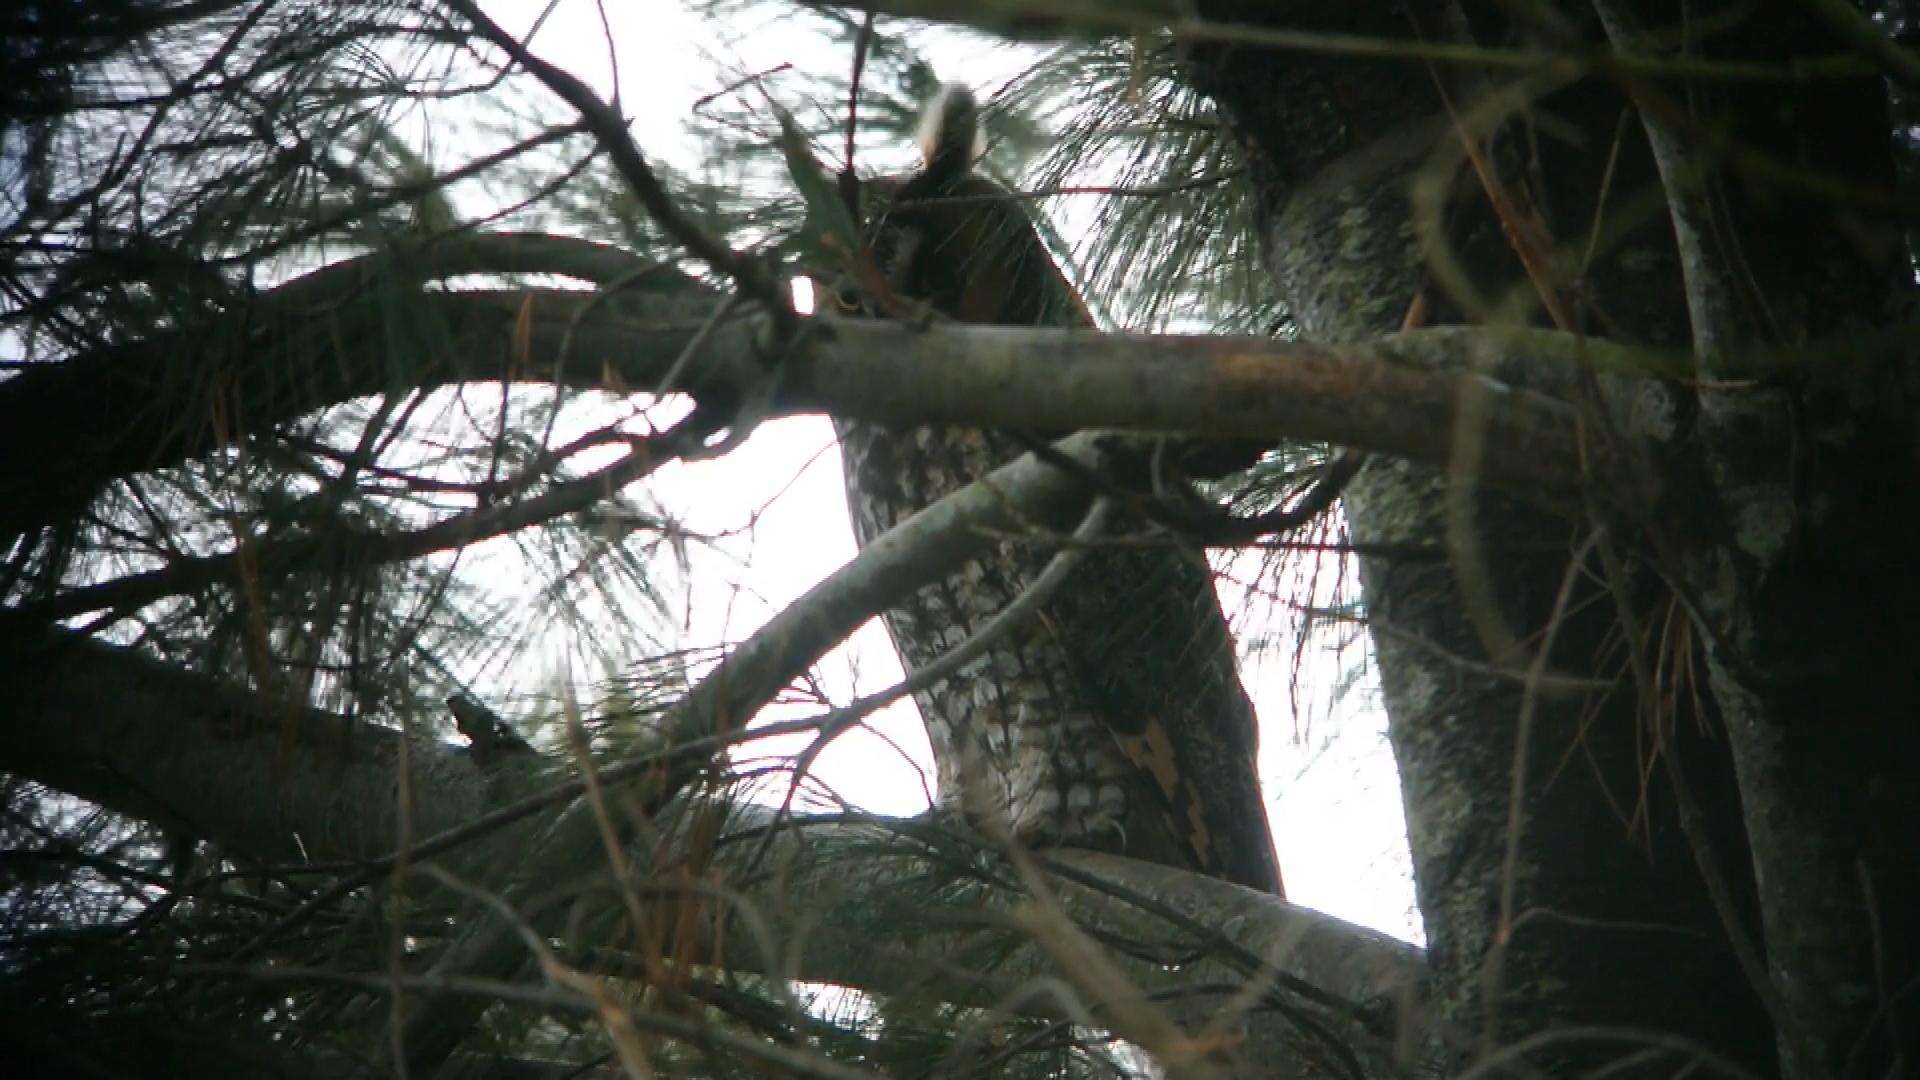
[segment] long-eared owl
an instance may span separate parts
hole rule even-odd
[[[1089,551],[1039,612],[960,672],[915,695],[936,760],[940,811],[958,815],[990,836],[1010,836],[1032,846],[1070,845],[1112,851],[1196,870],[1270,892],[1283,891],[1255,775],[1254,713],[1237,675],[1233,646],[1202,551],[1169,535],[1141,537],[1145,524],[1121,514],[1109,531],[1133,536]],[[1086,309],[1047,251],[1021,206],[1000,185],[977,173],[978,109],[970,92],[949,87],[932,104],[922,134],[923,167],[911,175],[866,181],[861,202],[873,262],[895,293],[963,322],[1092,327]],[[849,504],[858,540],[863,546],[920,508],[1022,454],[1022,444],[1006,433],[954,427],[901,428],[839,420]],[[919,670],[960,644],[1028,588],[1054,553],[1051,544],[1010,537],[958,574],[924,589],[885,616],[885,622],[908,670]]]

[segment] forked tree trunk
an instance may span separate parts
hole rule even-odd
[[[1717,387],[1648,386],[1636,411],[1611,417],[1599,436],[1627,441],[1659,481],[1635,492],[1607,492],[1607,531],[1486,494],[1460,475],[1376,460],[1351,487],[1347,507],[1356,542],[1438,550],[1361,559],[1440,1001],[1463,1060],[1505,1053],[1553,1076],[1615,1064],[1667,1040],[1633,1067],[1663,1076],[1694,1055],[1717,1055],[1766,1073],[1778,1068],[1765,994],[1805,1052],[1788,1056],[1790,1075],[1888,1075],[1889,1015],[1913,1012],[1916,839],[1916,703],[1913,600],[1911,368],[1865,359],[1844,372]],[[1189,54],[1192,79],[1218,101],[1250,157],[1275,295],[1311,339],[1353,340],[1393,330],[1420,290],[1435,322],[1488,320],[1471,295],[1541,309],[1477,176],[1451,167],[1463,145],[1439,87],[1465,118],[1483,101],[1460,70],[1212,45]],[[1737,125],[1689,133],[1696,147],[1717,132],[1786,164],[1857,182],[1845,206],[1754,167],[1719,178],[1733,233],[1757,267],[1750,282],[1775,326],[1749,339],[1784,345],[1891,324],[1905,252],[1888,250],[1887,134],[1876,81],[1705,95]],[[1501,126],[1489,154],[1509,191],[1523,181],[1575,267],[1603,199],[1606,212],[1582,297],[1563,274],[1560,293],[1583,332],[1657,346],[1689,341],[1688,297],[1654,159],[1619,87],[1591,78],[1549,92]],[[1457,35],[1464,23],[1451,5],[1211,4],[1217,19],[1409,40]],[[1789,11],[1748,14],[1722,51],[1768,61],[1839,50]],[[1466,12],[1479,41],[1525,40],[1495,4]],[[1762,944],[1774,978],[1737,961],[1734,939]],[[1591,13],[1571,11],[1565,32],[1603,42]],[[1426,271],[1435,248],[1456,258],[1461,278]],[[1444,181],[1425,231],[1418,192]],[[1639,641],[1638,674],[1657,688],[1643,696],[1624,643]],[[1590,690],[1525,676],[1602,679]],[[1653,755],[1663,737],[1676,770]],[[1676,790],[1694,818],[1687,837]],[[1524,383],[1526,370],[1487,373]]]

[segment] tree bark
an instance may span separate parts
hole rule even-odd
[[[409,292],[404,305],[412,338],[395,349],[389,308],[365,311],[363,267],[316,284],[296,282],[307,298],[249,314],[255,334],[226,342],[164,337],[26,370],[0,385],[0,494],[0,535],[67,519],[113,479],[209,454],[245,433],[209,420],[224,411],[243,416],[254,433],[357,397],[516,378],[630,394],[680,372],[668,389],[715,402],[738,402],[769,379],[767,320],[744,316],[724,322],[708,335],[695,363],[681,364],[717,301],[696,289],[630,302],[565,291]],[[1428,460],[1442,460],[1453,439],[1447,405],[1470,377],[1444,364],[1409,365],[1432,352],[1461,353],[1462,341],[1416,335],[1337,348],[1314,343],[1193,336],[1108,335],[1047,329],[942,326],[930,328],[822,319],[792,355],[785,356],[774,413],[822,412],[899,424],[946,422],[1055,431],[1088,428],[1197,432],[1228,437],[1331,439]],[[1485,418],[1485,437],[1506,451],[1488,466],[1490,478],[1561,495],[1579,478],[1565,405],[1522,394],[1503,399]],[[1557,367],[1574,363],[1577,343],[1544,335],[1501,345],[1532,352]],[[1595,346],[1595,363],[1621,371],[1646,370],[1647,355]],[[192,380],[167,375],[166,358],[184,350],[196,355]],[[98,452],[50,458],[38,448],[99,441]],[[501,238],[509,253],[526,238]]]
[[[1377,459],[1350,485],[1347,509],[1356,541],[1387,544],[1444,540],[1444,565],[1363,557],[1362,576],[1406,802],[1418,894],[1427,926],[1438,1010],[1457,1039],[1455,1061],[1522,1061],[1555,1076],[1623,1064],[1619,1043],[1593,1034],[1605,1029],[1678,1037],[1678,1054],[1656,1053],[1638,1069],[1663,1076],[1692,1053],[1769,1070],[1770,1023],[1727,938],[1753,932],[1743,838],[1724,745],[1697,734],[1697,717],[1668,715],[1669,749],[1685,761],[1697,843],[1689,843],[1674,790],[1645,780],[1652,747],[1622,655],[1606,651],[1619,604],[1635,626],[1660,625],[1647,553],[1585,523],[1545,514],[1485,490],[1481,472],[1499,453],[1467,436],[1455,444],[1448,469]],[[1536,307],[1506,232],[1471,173],[1446,195],[1424,194],[1414,181],[1461,152],[1454,119],[1479,104],[1458,75],[1413,62],[1278,56],[1250,47],[1204,45],[1190,51],[1192,79],[1218,101],[1251,161],[1264,248],[1280,302],[1313,340],[1358,341],[1393,328],[1421,292],[1436,321],[1479,320]],[[1625,101],[1605,87],[1585,81],[1544,97],[1539,107],[1583,136],[1540,141],[1535,200],[1559,237],[1586,237]],[[1671,240],[1643,220],[1621,229],[1588,270],[1594,305],[1581,316],[1642,344],[1673,344],[1686,317]],[[1207,13],[1221,20],[1409,41],[1414,27],[1459,28],[1446,5],[1371,6],[1334,13],[1321,5],[1215,5]],[[1687,433],[1688,405],[1672,388],[1647,387],[1607,421],[1636,466],[1674,456]],[[1654,174],[1644,143],[1630,137],[1618,149],[1614,185],[1642,195]],[[1610,478],[1598,494],[1649,513],[1648,498],[1686,499],[1691,492]],[[1554,693],[1541,679],[1552,672],[1599,679],[1605,690]],[[1695,854],[1720,852],[1706,871],[1729,900],[1716,912]],[[1463,393],[1455,430],[1469,433],[1482,400]],[[1477,28],[1496,35],[1505,17],[1473,7]],[[1525,385],[1528,371],[1493,365],[1486,373]],[[1436,255],[1452,260],[1459,277],[1425,271]],[[1610,590],[1604,561],[1619,546]]]
[[[1913,482],[1920,380],[1911,351],[1868,366],[1811,361],[1756,386],[1738,357],[1758,345],[1870,333],[1913,316],[1913,273],[1888,146],[1890,122],[1882,80],[1866,78],[1820,88],[1757,86],[1735,95],[1692,86],[1631,86],[1667,192],[1701,375],[1699,441],[1708,472],[1702,493],[1717,519],[1675,540],[1708,642],[1713,692],[1723,712],[1742,791],[1772,976],[1781,1011],[1780,1047],[1787,1076],[1900,1075],[1920,1066],[1920,859],[1914,823],[1920,820],[1920,670],[1909,654],[1920,633],[1920,580],[1910,546],[1920,518]],[[1760,59],[1782,63],[1843,48],[1811,6],[1700,8],[1689,15],[1728,23],[1709,35],[1654,9],[1607,0],[1598,6],[1616,48],[1639,51],[1658,39],[1685,57]],[[1874,25],[1856,15],[1842,24],[1886,43]]]

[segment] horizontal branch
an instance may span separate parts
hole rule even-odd
[[[1626,350],[1546,334],[1453,330],[1420,331],[1371,345],[1334,347],[1251,338],[1107,335],[1036,328],[935,327],[815,320],[793,356],[769,358],[767,320],[740,315],[717,327],[689,363],[679,363],[717,299],[704,287],[605,245],[545,236],[479,236],[395,256],[371,256],[319,270],[263,296],[257,309],[234,314],[231,333],[180,333],[25,369],[0,385],[0,535],[71,519],[113,479],[210,454],[229,441],[355,398],[474,381],[540,381],[626,392],[652,388],[678,370],[677,389],[712,400],[742,400],[780,364],[781,410],[823,411],[887,422],[939,421],[1060,431],[1094,427],[1327,441],[1444,464],[1456,443],[1453,417],[1462,396],[1484,390],[1485,480],[1555,496],[1573,491],[1580,475],[1571,408],[1470,374],[1486,355],[1527,358],[1500,368],[1569,379],[1579,355],[1623,371],[1645,362]],[[421,289],[420,282],[507,272],[560,274],[615,284],[610,296],[550,290],[453,291]]]
[[[1329,442],[1446,466],[1464,435],[1484,441],[1479,480],[1555,499],[1576,492],[1583,481],[1575,409],[1565,401],[1472,373],[1489,355],[1527,357],[1512,368],[1561,369],[1570,386],[1574,338],[1545,332],[1521,332],[1504,341],[1487,332],[1458,329],[1422,330],[1361,346],[1328,346],[1268,339],[1203,336],[1104,335],[1072,330],[958,326],[919,330],[895,324],[839,322],[787,380],[786,410],[819,411],[893,423],[941,422],[1047,431],[1091,429],[1194,434],[1208,437]],[[1636,363],[1629,352],[1588,343],[1588,351],[1622,370]],[[1459,430],[1461,402],[1480,397],[1473,431]]]
[[[1428,1038],[1423,950],[1364,927],[1205,875],[1110,854],[1062,849],[1044,852],[1039,880],[1080,928],[1111,946],[1101,953],[1190,1036],[1208,1029],[1225,1035],[1218,1076],[1285,1077],[1340,1075],[1320,1067],[1323,1051],[1296,1020],[1317,1028],[1365,1062],[1364,1076],[1406,1075],[1391,1063],[1397,1053],[1420,1047]],[[906,997],[1073,1020],[1054,995],[1032,992],[1046,982],[1064,988],[1097,1015],[1105,987],[1080,987],[1042,942],[1017,927],[1018,889],[982,888],[963,917],[943,907],[928,885],[952,872],[929,858],[917,824],[884,819],[805,821],[775,827],[770,809],[745,804],[732,809],[731,833],[714,855],[746,913],[724,935],[728,968],[882,990]]]

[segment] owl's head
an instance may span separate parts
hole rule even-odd
[[[970,89],[952,84],[942,87],[925,109],[919,131],[922,165],[910,175],[874,178],[862,184],[861,209],[867,243],[875,266],[898,296],[926,304],[941,315],[963,322],[1032,325],[1074,325],[1088,322],[1083,305],[1053,262],[1018,197],[976,169],[985,149],[980,105]],[[858,294],[835,290],[844,308],[866,309]]]
[[[980,121],[979,105],[971,90],[960,84],[945,84],[930,100],[923,111],[916,138],[922,157],[922,166],[912,181],[933,187],[953,181],[969,173],[985,154],[985,136]]]

